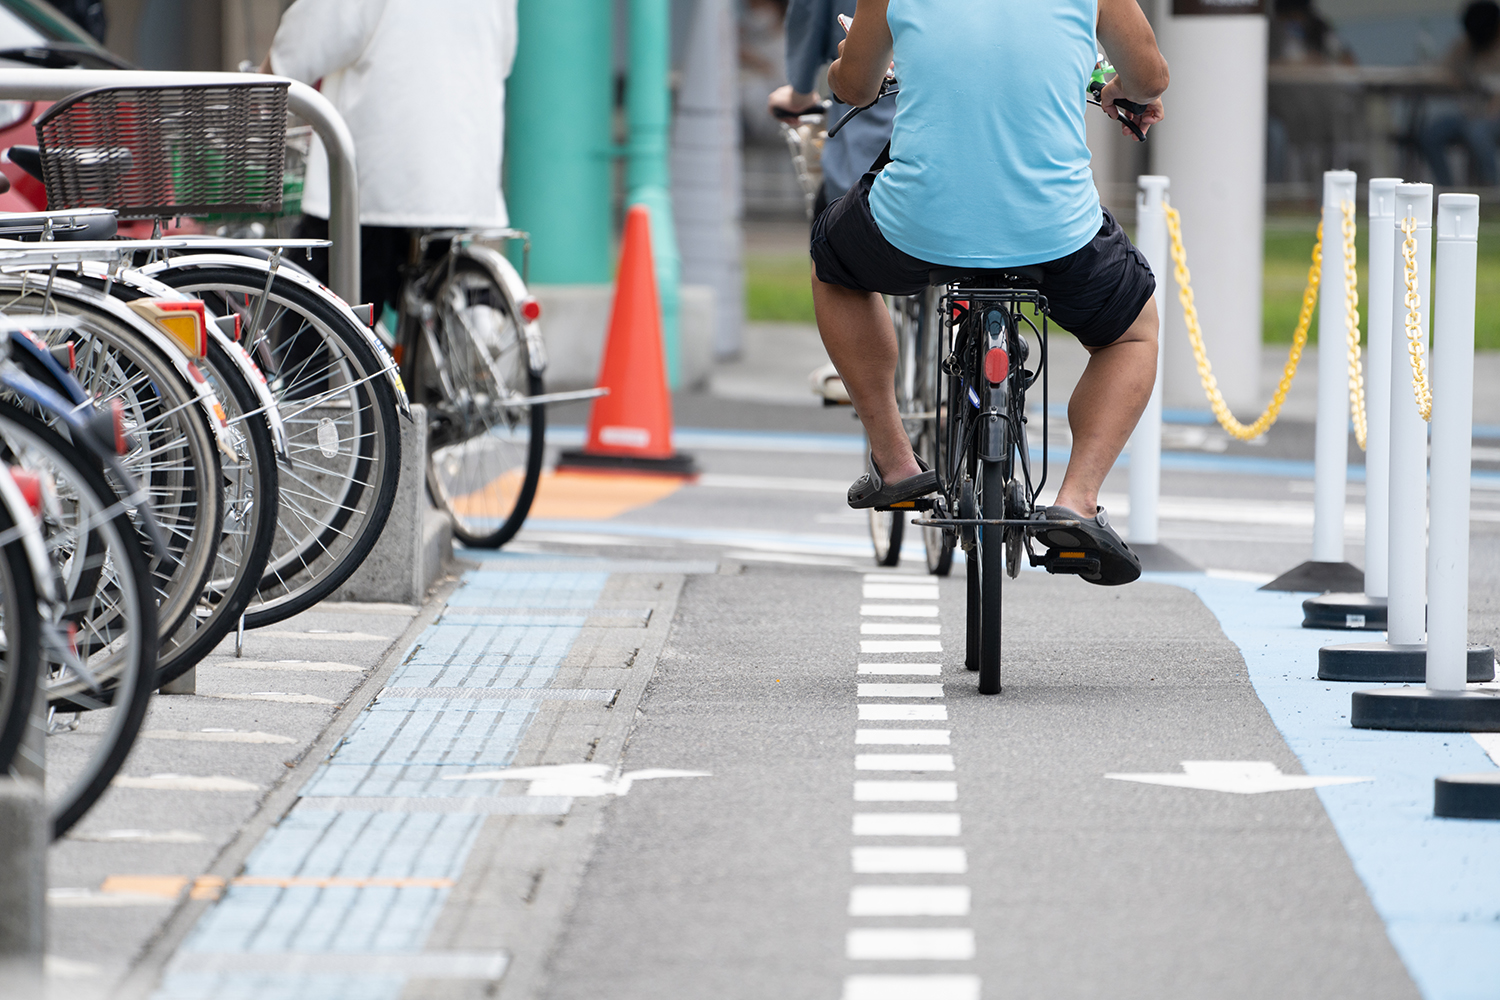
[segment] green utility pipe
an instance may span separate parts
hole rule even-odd
[[[680,261],[671,202],[669,165],[670,93],[670,26],[671,0],[629,0],[629,63],[626,98],[629,145],[626,176],[627,205],[642,204],[649,208],[654,261],[660,300],[669,385],[676,388],[680,381],[680,342],[679,299]]]
[[[613,5],[611,0],[519,0],[519,48],[507,86],[505,160],[507,204],[512,226],[532,235],[530,280],[543,284],[609,283],[612,276],[612,41]]]

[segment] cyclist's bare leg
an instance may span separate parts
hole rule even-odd
[[[1158,340],[1158,314],[1153,296],[1121,338],[1102,348],[1088,348],[1091,356],[1069,402],[1068,415],[1073,438],[1070,461],[1055,503],[1089,517],[1096,511],[1099,488],[1127,442],[1150,398],[1156,376]]]
[[[900,416],[893,388],[898,359],[898,346],[893,324],[881,296],[821,282],[814,273],[811,280],[818,327],[828,355],[839,373],[869,437],[873,458],[885,483],[896,483],[920,473]]]

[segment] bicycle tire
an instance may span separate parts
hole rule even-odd
[[[121,461],[151,495],[153,508],[168,540],[170,559],[157,564],[154,577],[163,642],[186,622],[213,567],[223,516],[221,489],[207,487],[219,482],[220,464],[214,434],[192,388],[164,350],[129,324],[135,320],[117,317],[95,299],[103,293],[76,282],[59,280],[53,289],[50,308],[81,318],[82,327],[46,335],[50,343],[72,342],[76,349],[75,377],[98,402],[118,398],[126,407],[126,428],[137,444]],[[45,308],[39,293],[21,282],[20,295],[4,304],[8,313],[26,315]],[[15,292],[19,286],[7,281],[4,289]]]
[[[0,612],[3,616],[3,666],[0,670],[0,774],[8,773],[31,721],[31,711],[37,689],[40,664],[41,622],[34,571],[21,541],[17,539],[0,547]],[[0,533],[9,534],[17,525],[16,516],[31,516],[29,511],[13,516],[7,505],[0,503]]]
[[[277,533],[267,570],[244,616],[246,628],[264,627],[308,610],[343,584],[369,554],[389,517],[399,478],[401,447],[395,391],[383,373],[385,366],[332,292],[316,291],[279,273],[271,277],[269,299],[279,311],[275,323],[295,312],[298,327],[289,335],[280,327],[279,342],[266,348],[274,353],[309,333],[315,346],[306,349],[309,357],[324,349],[335,353],[334,364],[346,365],[347,406],[355,430],[337,438],[333,456],[324,447],[321,422],[305,415],[316,407],[298,395],[302,385],[323,376],[305,375],[306,362],[291,373],[302,382],[286,383],[262,358],[268,339],[247,346],[268,374],[286,425],[294,464],[279,471],[282,531]],[[253,316],[253,301],[266,293],[267,271],[218,263],[199,265],[186,255],[167,268],[153,268],[150,275],[176,289],[200,296],[216,314]],[[348,451],[347,475],[315,465],[312,454],[343,458],[346,441],[358,441],[358,449]],[[315,479],[319,476],[341,479],[341,493],[325,493]],[[310,537],[290,538],[288,525],[305,525]],[[246,339],[258,337],[257,332],[246,330]]]
[[[996,525],[981,525],[979,529],[978,556],[981,626],[980,631],[979,694],[993,695],[1001,693],[1002,625],[1002,587],[1006,572],[1005,561],[1006,533],[1003,527]],[[982,489],[979,505],[982,519],[1000,519],[1005,517],[1005,489],[1008,476],[1003,463],[996,461],[981,461]]]
[[[24,457],[35,464],[26,466],[58,478],[60,493],[66,488],[89,518],[88,535],[99,536],[113,572],[106,580],[120,596],[114,614],[121,631],[98,633],[98,641],[85,640],[82,648],[91,659],[97,653],[106,655],[115,668],[95,671],[109,680],[96,689],[67,676],[73,668],[52,655],[43,657],[42,685],[53,711],[87,712],[106,719],[92,746],[85,750],[82,766],[72,766],[78,754],[48,740],[47,805],[53,840],[63,835],[98,800],[123,765],[143,722],[155,683],[159,630],[152,574],[139,533],[96,459],[12,402],[0,400],[0,428],[10,445],[25,441]],[[80,601],[98,602],[109,587],[92,594],[65,593],[63,615],[76,615]]]
[[[183,675],[207,655],[232,631],[257,591],[269,559],[277,527],[279,491],[276,451],[269,422],[254,412],[260,407],[259,397],[221,344],[211,339],[203,367],[226,411],[228,425],[241,458],[236,463],[221,463],[225,514],[214,564],[194,615],[187,620],[197,627],[186,637],[181,626],[161,651],[156,682],[159,687]]]
[[[876,565],[884,567],[894,567],[899,564],[906,520],[903,512],[890,510],[884,511],[872,509],[869,512],[869,528],[874,550],[874,557]]]
[[[515,407],[484,404],[523,383],[527,397],[544,393],[543,378],[531,368],[529,350],[518,320],[518,305],[488,269],[473,259],[459,257],[451,260],[427,282],[426,303],[434,305],[431,316],[407,316],[404,342],[416,344],[411,384],[429,410],[429,444],[426,467],[428,489],[436,505],[450,517],[456,538],[470,547],[499,548],[514,536],[529,514],[540,480],[545,449],[545,405]],[[518,448],[510,442],[523,433],[524,445]]]

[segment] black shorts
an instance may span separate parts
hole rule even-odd
[[[1131,242],[1108,210],[1103,211],[1103,224],[1093,239],[1077,251],[1055,260],[1038,264],[1044,275],[1037,289],[1047,298],[1049,316],[1087,347],[1103,347],[1115,341],[1130,327],[1155,291],[1155,278],[1145,258]],[[856,290],[895,295],[915,295],[928,287],[930,270],[950,267],[921,260],[890,244],[879,230],[869,207],[869,192],[877,173],[869,172],[856,186],[822,212],[813,222],[810,251],[819,281]]]

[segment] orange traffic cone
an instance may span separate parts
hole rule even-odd
[[[697,471],[693,457],[673,450],[671,405],[666,376],[661,319],[650,240],[648,208],[636,204],[627,213],[615,299],[598,382],[610,392],[593,403],[585,448],[562,453],[557,466],[647,471],[689,476]]]

